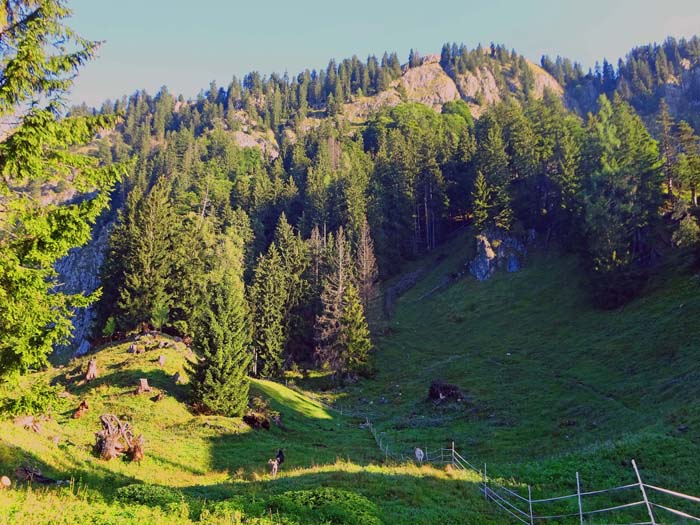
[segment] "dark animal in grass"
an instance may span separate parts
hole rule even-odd
[[[429,399],[437,403],[444,401],[460,401],[466,398],[464,394],[458,386],[452,384],[444,383],[440,381],[433,381],[430,386],[428,395]]]
[[[88,404],[86,400],[83,400],[80,404],[77,409],[74,413],[72,417],[75,419],[78,419],[82,417],[88,410]]]
[[[283,462],[284,464],[285,458],[284,453],[282,449],[279,449],[276,456],[276,460],[278,461],[278,465],[281,465]]]

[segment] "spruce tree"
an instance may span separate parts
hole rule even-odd
[[[682,183],[683,187],[690,190],[691,194],[691,203],[697,206],[697,189],[700,184],[700,150],[698,146],[698,138],[695,134],[691,125],[684,121],[680,121],[677,127],[676,135],[679,148],[679,153],[677,156],[674,171],[676,178]]]
[[[168,180],[164,177],[158,181],[147,195],[140,199],[138,190],[131,193],[126,213],[121,223],[115,231],[115,235],[111,242],[112,257],[122,253],[123,282],[119,291],[118,307],[121,327],[126,329],[134,327],[140,322],[147,322],[151,323],[155,320],[169,317],[168,312],[173,305],[172,288],[173,252],[178,233],[179,224],[169,197],[170,185]]]
[[[378,269],[374,252],[374,243],[370,231],[369,224],[365,216],[361,225],[359,238],[357,246],[357,278],[360,289],[360,294],[364,308],[366,309],[372,296],[375,283],[378,277]]]
[[[340,227],[329,255],[329,271],[325,278],[321,294],[322,312],[317,316],[315,324],[316,357],[319,362],[329,367],[337,378],[343,374],[345,346],[341,334],[342,319],[346,290],[352,280],[352,262],[348,244],[345,237],[344,230]]]
[[[350,282],[344,292],[342,313],[340,319],[340,327],[339,342],[341,346],[340,370],[347,374],[354,375],[366,371],[369,354],[372,348],[369,329],[365,317],[365,312],[355,286]]]
[[[276,245],[272,244],[266,254],[259,256],[254,273],[253,281],[250,291],[250,299],[252,308],[253,330],[253,347],[256,353],[256,360],[254,364],[254,374],[267,377],[279,375],[283,367],[283,352],[286,340],[285,335],[285,326],[286,280],[282,272],[282,261]]]
[[[189,369],[192,375],[191,382],[194,399],[204,410],[231,417],[241,415],[247,406],[249,389],[248,372],[251,364],[250,341],[250,329],[247,304],[244,295],[243,283],[238,276],[227,275],[221,282],[213,286],[210,292],[211,298],[198,324],[193,341],[193,347],[200,359]]]
[[[474,227],[477,232],[483,231],[489,223],[491,204],[491,192],[484,176],[480,170],[477,175],[472,193],[473,211],[473,221]]]
[[[660,151],[663,161],[663,171],[665,175],[668,195],[671,200],[675,200],[674,193],[673,166],[675,153],[672,138],[673,120],[669,113],[669,109],[664,97],[661,102],[657,124],[660,140]]]

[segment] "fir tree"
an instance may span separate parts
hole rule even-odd
[[[282,261],[276,245],[272,244],[266,254],[259,257],[254,273],[253,282],[250,291],[250,299],[252,308],[253,328],[253,347],[256,352],[256,359],[253,370],[257,375],[270,377],[278,375],[282,371],[283,357],[283,352],[286,340],[285,335],[285,316],[286,286],[285,277],[282,272]]]
[[[374,252],[374,243],[371,236],[369,224],[364,217],[361,228],[357,248],[357,277],[360,289],[360,294],[364,308],[366,309],[373,294],[374,285],[378,277],[378,269]]]
[[[489,187],[483,174],[479,171],[476,178],[472,194],[473,210],[473,222],[476,232],[482,232],[489,223],[491,204],[491,192]]]
[[[341,348],[340,362],[335,366],[339,366],[339,370],[346,374],[355,375],[367,370],[368,355],[372,348],[369,329],[365,317],[365,313],[357,291],[354,285],[350,282],[344,292],[342,312],[340,320],[339,344]]]
[[[249,386],[248,376],[251,360],[249,345],[250,339],[250,330],[247,306],[244,295],[243,284],[239,277],[228,275],[219,283],[212,287],[210,303],[205,309],[194,335],[193,346],[200,359],[190,368],[192,389],[195,401],[207,411],[231,417],[241,415],[247,406]]]
[[[317,316],[315,325],[316,357],[319,362],[328,366],[338,378],[342,372],[344,361],[343,355],[345,349],[341,336],[341,321],[346,290],[352,278],[352,265],[350,253],[343,229],[340,228],[336,237],[330,253],[328,274],[325,278],[321,294],[322,312]]]
[[[169,195],[170,186],[166,178],[161,178],[144,198],[140,198],[138,191],[132,192],[126,213],[111,242],[113,258],[117,252],[122,254],[123,281],[119,293],[118,305],[122,328],[131,328],[140,322],[152,322],[157,318],[168,318],[169,309],[173,306],[171,277],[173,268],[173,252],[176,242],[178,223]]]

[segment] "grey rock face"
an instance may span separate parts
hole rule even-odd
[[[477,255],[468,265],[470,273],[478,280],[482,281],[490,278],[497,269],[502,268],[509,272],[518,272],[522,266],[522,261],[526,253],[526,247],[520,240],[503,231],[494,229],[485,231],[476,237],[477,249]]]
[[[71,250],[68,255],[56,263],[55,268],[58,273],[58,279],[61,291],[72,294],[79,293],[88,295],[96,290],[100,286],[99,275],[99,270],[107,251],[112,222],[97,226],[90,241],[84,246]],[[90,307],[76,309],[72,320],[74,328],[72,338],[69,344],[57,347],[56,351],[79,355],[86,353],[91,348],[88,340],[95,315],[94,308]]]

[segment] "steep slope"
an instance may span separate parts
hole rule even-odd
[[[366,407],[389,441],[400,450],[417,444],[438,448],[453,440],[477,465],[487,462],[492,472],[530,483],[549,494],[570,489],[577,470],[594,486],[635,481],[628,460],[636,458],[652,483],[679,488],[691,493],[700,493],[700,479],[696,474],[699,465],[700,405],[695,401],[700,393],[700,380],[696,358],[700,329],[695,321],[700,313],[699,276],[690,271],[678,273],[678,265],[651,283],[645,296],[617,311],[601,311],[591,307],[576,259],[551,253],[532,254],[525,270],[514,274],[498,274],[490,281],[479,283],[468,276],[439,289],[447,276],[459,273],[470,256],[472,241],[464,236],[443,247],[434,257],[414,263],[424,277],[397,302],[395,316],[384,326],[378,343],[376,379],[345,390],[346,403]],[[428,388],[436,379],[457,385],[465,394],[465,402],[436,404],[428,400]]]
[[[142,354],[128,354],[131,342],[117,343],[58,369],[28,377],[27,382],[49,380],[65,389],[65,399],[37,433],[18,427],[8,420],[0,421],[0,475],[11,475],[20,464],[38,467],[44,475],[61,480],[71,480],[70,485],[34,491],[19,484],[9,490],[0,490],[0,524],[72,524],[233,523],[305,525],[328,523],[378,525],[410,522],[420,524],[493,523],[493,511],[486,506],[475,487],[477,476],[412,465],[382,464],[384,459],[369,431],[359,425],[363,420],[342,415],[281,384],[254,380],[250,391],[281,414],[281,425],[254,432],[238,418],[194,415],[185,404],[189,387],[175,382],[174,373],[183,374],[188,349],[164,335],[148,340],[149,350]],[[138,464],[120,460],[102,461],[93,454],[94,432],[100,429],[99,415],[110,412],[132,423],[136,432],[144,434],[146,458]],[[274,456],[278,448],[284,448],[286,460],[276,480],[269,477],[267,459]],[[80,379],[90,357],[96,358],[100,372],[98,379],[85,385]],[[147,378],[154,391],[148,394],[134,394],[139,378]],[[26,384],[17,389],[3,386],[2,395],[8,401],[22,394]],[[89,411],[78,420],[71,415],[82,399],[88,401]],[[156,363],[159,355],[166,357],[163,368]]]

